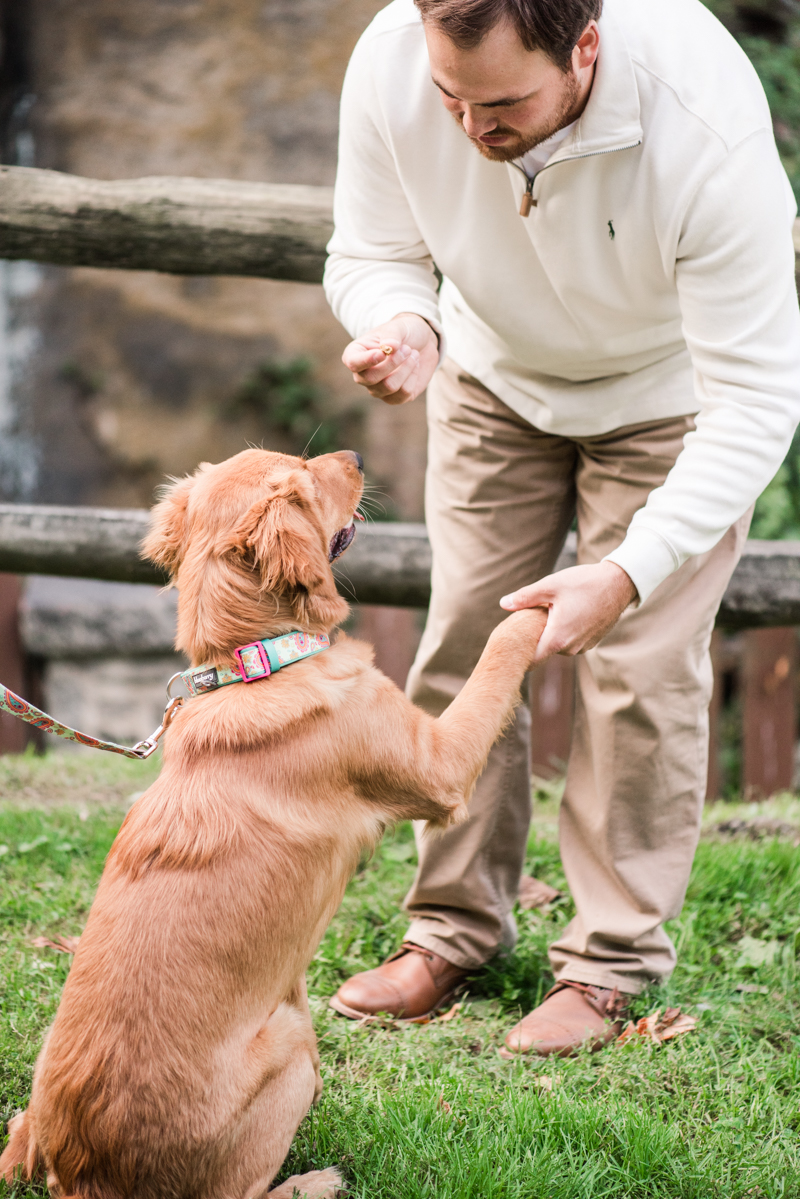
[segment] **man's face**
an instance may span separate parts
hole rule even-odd
[[[425,25],[432,77],[444,104],[482,155],[490,160],[505,162],[519,157],[577,118],[583,110],[590,91],[599,42],[597,24],[591,21],[573,52],[570,72],[563,73],[543,51],[526,51],[512,25],[505,22],[493,28],[477,46],[468,50],[460,49],[433,25]]]

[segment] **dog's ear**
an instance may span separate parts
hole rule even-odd
[[[349,606],[338,594],[330,567],[325,537],[301,489],[290,475],[252,505],[220,548],[250,563],[260,573],[262,590],[287,597],[295,618],[301,627],[317,626],[326,629],[342,622],[348,616]]]
[[[331,580],[323,534],[300,492],[290,478],[253,504],[231,533],[225,549],[252,562],[260,574],[263,590],[282,594],[300,587],[310,594],[324,588]]]
[[[174,575],[179,567],[184,554],[188,526],[187,513],[189,496],[195,483],[195,475],[174,481],[164,489],[162,497],[152,510],[150,530],[140,546],[142,554]]]

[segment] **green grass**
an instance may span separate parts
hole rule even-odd
[[[533,1005],[551,983],[545,947],[573,912],[568,897],[539,912],[521,913],[518,950],[474,980],[464,1010],[451,1021],[424,1027],[363,1027],[330,1015],[326,998],[351,971],[370,967],[395,948],[406,925],[397,907],[413,873],[415,853],[409,827],[401,827],[359,870],[310,970],[311,1002],[319,1037],[326,1088],[321,1104],[302,1124],[282,1175],[340,1162],[352,1196],[361,1199],[695,1199],[800,1196],[800,988],[796,956],[800,948],[800,854],[790,840],[703,839],[684,910],[670,931],[680,947],[680,963],[670,984],[637,999],[637,1016],[676,1003],[700,1017],[698,1031],[660,1048],[642,1041],[569,1060],[503,1062],[496,1051],[510,1022]],[[41,761],[0,759],[0,794],[12,801],[0,813],[0,935],[0,1116],[4,1120],[25,1104],[42,1032],[53,1015],[70,960],[63,954],[30,948],[35,935],[79,933],[127,798],[153,777],[134,763],[59,758]],[[561,889],[564,885],[554,830],[554,801],[546,796],[530,836],[528,869]],[[782,803],[741,807],[718,805],[708,813],[711,824],[730,817],[771,818],[800,827],[800,804],[787,798]],[[0,1186],[0,1194],[29,1199],[44,1193],[34,1185]],[[65,797],[83,796],[81,811],[53,803],[60,775]]]

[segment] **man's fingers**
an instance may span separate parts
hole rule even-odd
[[[406,346],[400,346],[391,356],[379,351],[377,356],[372,357],[357,368],[351,367],[355,381],[364,386],[371,387],[384,381],[401,365],[417,353]]]
[[[380,348],[372,347],[366,347],[359,343],[354,342],[347,346],[342,356],[342,361],[347,368],[356,374],[379,364],[385,360],[387,356]]]
[[[403,347],[410,348],[400,337],[389,337],[383,338],[370,335],[367,339],[353,341],[347,345],[342,355],[342,360],[347,367],[353,371],[359,371],[380,363],[390,357]]]
[[[504,610],[513,611],[536,607],[548,607],[552,601],[552,595],[549,589],[539,584],[520,589],[501,598],[500,605]]]
[[[534,664],[540,663],[546,659],[562,651],[563,646],[553,619],[553,609],[551,608],[548,615],[548,620],[537,646],[534,656]]]
[[[359,375],[367,387],[386,378],[404,362],[408,361],[410,356],[417,352],[402,344],[392,355],[384,354],[382,349],[378,355],[363,363],[360,369],[354,369],[353,373]]]
[[[392,402],[396,396],[396,402],[402,402],[411,396],[403,394],[408,390],[407,386],[416,376],[419,365],[419,358],[414,350],[409,358],[387,377],[375,385],[369,387],[368,389],[373,396]]]

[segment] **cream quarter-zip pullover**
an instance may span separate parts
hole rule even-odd
[[[605,0],[594,83],[584,114],[533,183],[534,206],[527,219],[518,215],[526,180],[517,167],[484,160],[444,108],[431,79],[424,32],[412,0],[396,0],[372,22],[354,51],[343,89],[334,230],[324,284],[334,312],[354,338],[402,312],[417,312],[443,333],[450,356],[534,426],[554,434],[582,436],[693,412],[698,424],[665,482],[636,514],[621,546],[609,556],[630,574],[642,601],[682,562],[713,547],[728,527],[745,512],[778,470],[800,416],[800,331],[791,230],[797,207],[776,150],[767,102],[754,70],[737,43],[698,0]],[[434,263],[445,279],[438,294]]]

